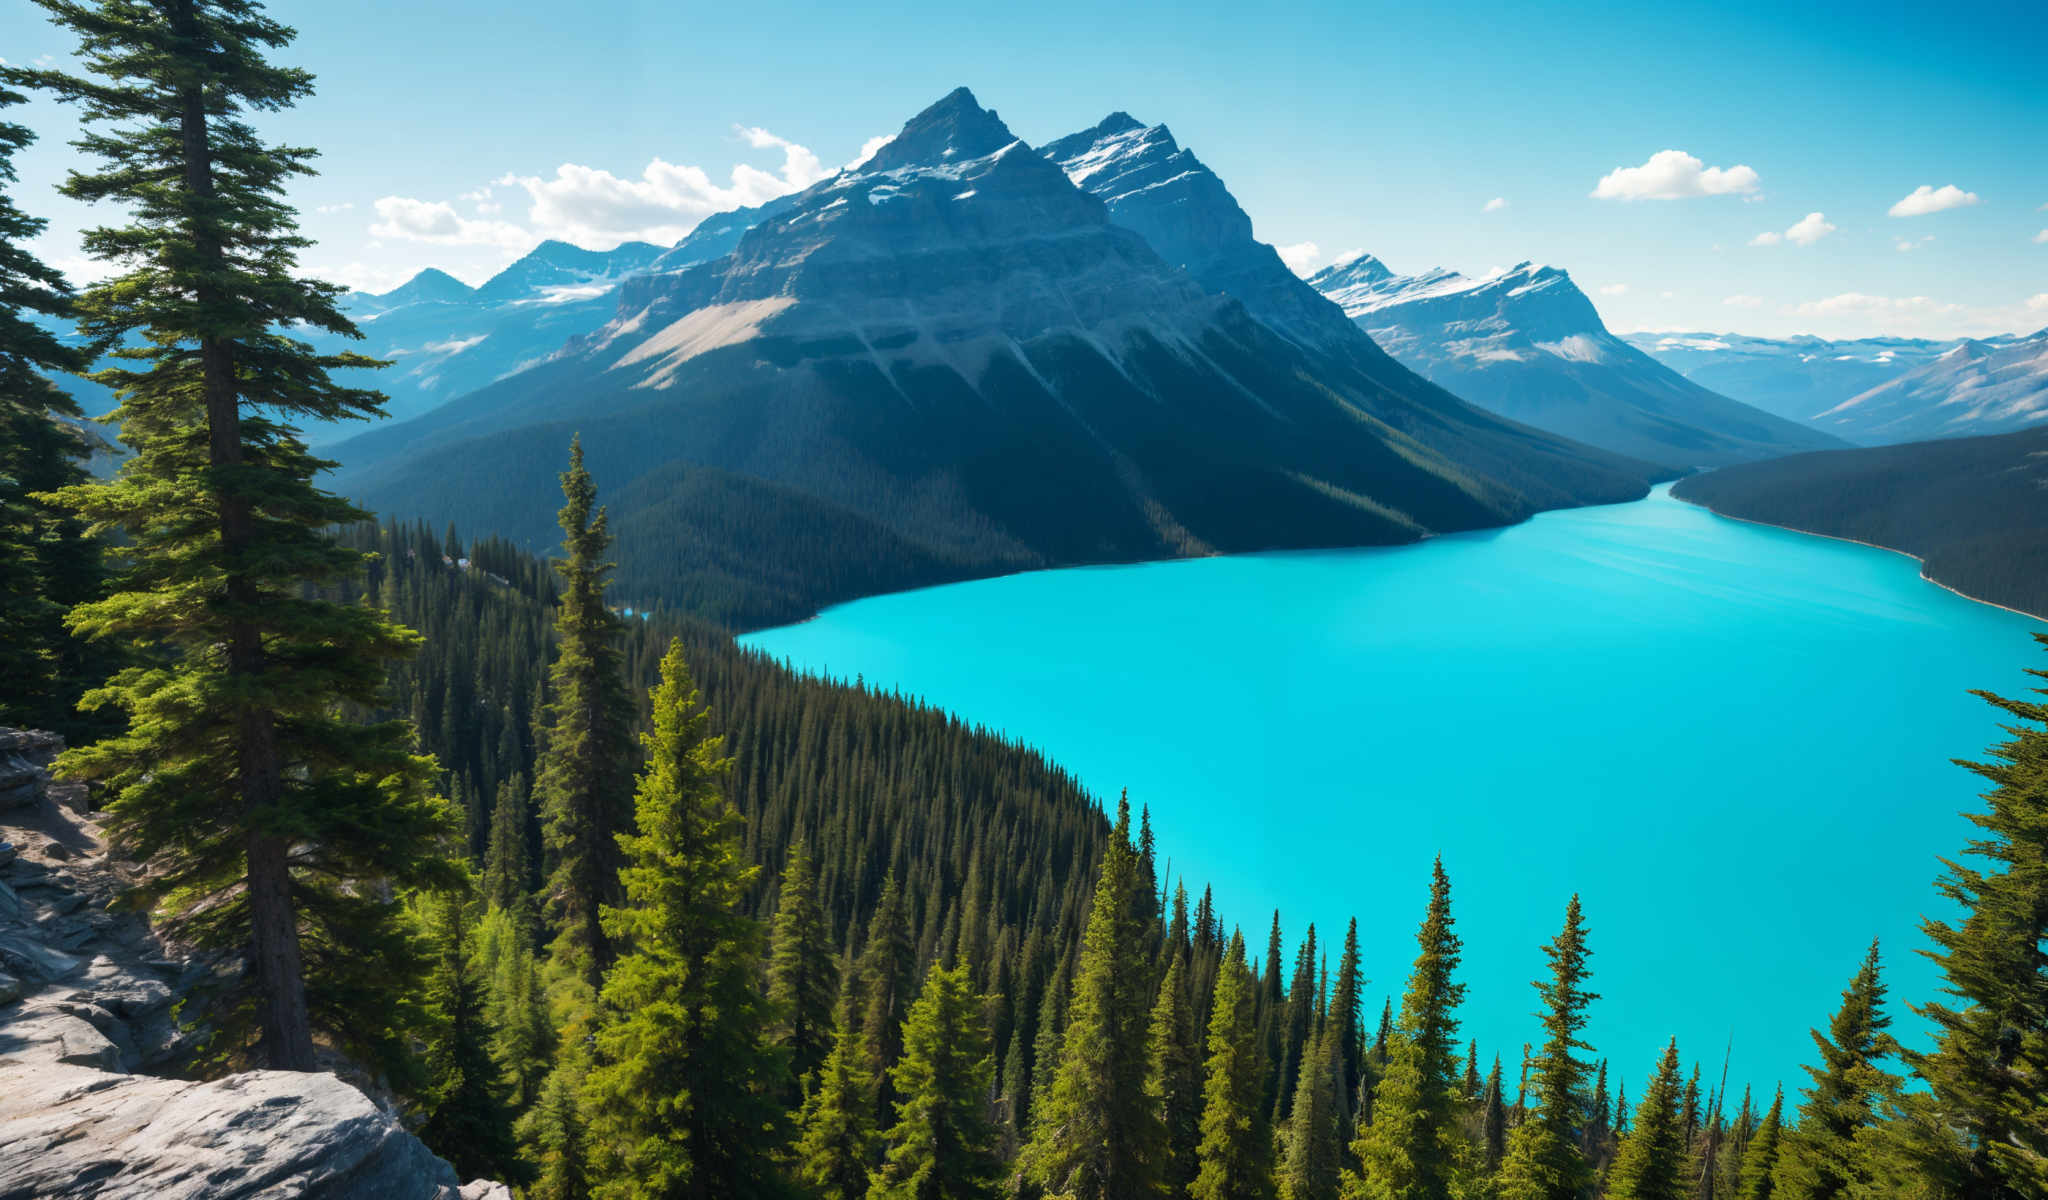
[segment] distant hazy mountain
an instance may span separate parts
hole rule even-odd
[[[2048,455],[2048,426],[1995,436],[1955,438],[1802,455],[1730,467],[1678,481],[1673,494],[1724,514],[1896,549],[1923,559],[1923,574],[1971,596],[2048,618]]]
[[[548,240],[474,289],[438,269],[423,270],[402,286],[382,294],[351,293],[342,305],[365,336],[362,343],[315,335],[314,343],[324,350],[350,349],[391,361],[391,367],[361,374],[361,381],[387,393],[390,418],[404,421],[541,361],[571,340],[604,324],[616,311],[615,289],[626,276],[646,268],[664,251],[646,243],[626,243],[610,251],[592,251]],[[309,428],[308,439],[318,445],[360,433],[360,423],[340,423]]]
[[[1416,276],[1400,276],[1367,254],[1320,271],[1307,282],[1335,302],[1395,358],[1475,404],[1597,446],[1680,467],[1710,466],[1838,445],[1825,434],[1739,402],[1690,381],[1608,331],[1594,307],[1563,270],[1526,262],[1498,275],[1475,279],[1441,268]]]
[[[1279,547],[1385,543],[1509,522],[1542,508],[1641,496],[1653,467],[1490,416],[1426,383],[1347,333],[1344,353],[1328,353],[1276,332],[1235,295],[1220,295],[1161,255],[961,89],[919,114],[867,163],[727,226],[747,225],[728,256],[625,280],[613,318],[539,365],[407,423],[373,431],[339,447],[341,489],[384,511],[429,515],[550,545],[558,472],[571,434],[579,431],[622,538],[621,557],[648,574],[621,581],[741,624],[786,619],[852,594],[1032,566]]]
[[[1812,336],[1773,339],[1730,333],[1672,332],[1641,332],[1622,335],[1631,344],[1700,385],[1789,419],[1810,423],[1825,410],[1935,358],[1957,344],[1953,341],[1899,338],[1876,338],[1833,341]]]
[[[1857,442],[1875,444],[2006,432],[2039,426],[2048,419],[2048,328],[2024,338],[1987,341],[1968,339],[1902,375],[1840,403],[1815,417],[1815,424]]]

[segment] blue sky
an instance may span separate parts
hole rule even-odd
[[[306,264],[350,284],[382,289],[431,264],[477,282],[543,235],[602,246],[632,235],[671,240],[706,211],[760,198],[844,163],[926,104],[963,82],[1034,145],[1093,123],[1114,109],[1166,124],[1228,182],[1265,238],[1311,266],[1360,248],[1409,273],[1441,264],[1474,273],[1532,258],[1568,268],[1615,328],[1949,336],[2048,326],[2048,25],[2038,0],[1944,4],[1540,4],[1487,0],[1454,5],[1041,3],[979,10],[956,3],[707,5],[644,0],[289,3],[270,6],[302,34],[288,57],[319,75],[318,96],[266,125],[278,137],[320,147],[323,173],[296,192],[317,245]],[[70,267],[88,212],[49,191],[73,161],[68,112],[39,102],[24,117],[46,136],[22,160],[21,203],[54,221],[44,254]],[[17,63],[66,54],[71,43],[21,2],[0,13],[0,54]],[[1936,195],[1916,216],[1888,214],[1922,186]]]

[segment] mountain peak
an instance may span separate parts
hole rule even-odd
[[[1110,136],[1136,129],[1144,128],[1143,124],[1125,111],[1119,110],[1111,113],[1095,126],[1087,132],[1097,137]]]
[[[474,289],[440,269],[429,267],[420,271],[405,283],[387,292],[375,295],[374,299],[393,305],[420,301],[457,301],[467,299],[473,294]]]
[[[861,169],[863,173],[883,172],[911,166],[933,166],[985,157],[1017,140],[993,110],[982,109],[971,91],[963,86],[954,90],[909,120],[896,137],[877,151]]]

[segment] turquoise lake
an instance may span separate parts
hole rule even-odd
[[[1445,860],[1465,951],[1463,1031],[1514,1075],[1522,1044],[1538,1040],[1533,981],[1571,893],[1581,894],[1594,952],[1592,1042],[1635,1096],[1668,1036],[1713,1079],[1732,1038],[1732,1082],[1804,1084],[1810,1026],[1823,1026],[1871,938],[1883,938],[1898,1032],[1917,1042],[1919,1026],[1903,1004],[1935,994],[1917,922],[1936,907],[1937,857],[1961,850],[1980,780],[1953,764],[2002,739],[1993,711],[1967,689],[2019,693],[2048,658],[2028,636],[2043,623],[1961,598],[1919,578],[1914,561],[1885,551],[1723,519],[1659,492],[1639,503],[1545,514],[1517,527],[1386,549],[1264,554],[1032,573],[860,600],[744,641],[801,669],[902,689],[1043,750],[1102,796],[1151,806],[1163,861],[1197,893],[1205,881],[1258,953],[1277,906],[1290,950],[1311,920],[1335,951],[1347,917],[1359,917],[1372,1014],[1405,983],[1433,854]]]

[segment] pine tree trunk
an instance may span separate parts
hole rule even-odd
[[[247,843],[248,897],[251,914],[251,961],[261,1006],[261,1055],[271,1069],[311,1071],[315,1065],[285,840],[251,829]],[[226,494],[218,496],[223,557],[227,565],[226,604],[232,614],[226,637],[229,676],[257,676],[264,666],[260,630],[242,615],[255,609],[259,596],[239,567],[254,542],[254,516],[248,499]],[[240,465],[243,458],[234,362],[225,342],[206,337],[200,347],[209,441],[209,462],[215,469]],[[272,713],[246,708],[237,718],[238,767],[245,820],[270,811],[281,796],[282,777]],[[197,86],[182,88],[180,126],[186,190],[197,200],[211,200],[214,193],[204,98]],[[194,249],[211,266],[224,260],[222,242],[210,216],[194,222]],[[185,37],[197,35],[191,3],[178,4],[173,23]],[[194,291],[202,311],[218,303],[203,282]]]

